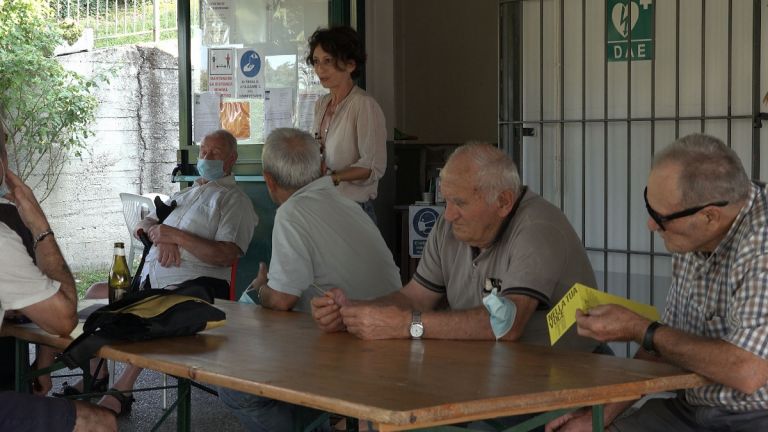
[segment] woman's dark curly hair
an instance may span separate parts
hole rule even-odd
[[[343,70],[340,66],[350,61],[354,61],[357,66],[350,76],[354,79],[360,76],[362,68],[366,61],[367,57],[363,44],[357,32],[349,26],[335,26],[330,28],[318,28],[308,40],[309,46],[309,52],[306,59],[308,65],[314,66],[313,55],[315,48],[319,45],[322,49],[336,60],[336,69]]]

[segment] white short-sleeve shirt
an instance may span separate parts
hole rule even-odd
[[[177,201],[177,206],[164,221],[165,224],[210,240],[236,243],[243,255],[247,250],[255,228],[259,221],[249,197],[237,187],[232,175],[201,185],[196,185],[175,194],[169,199]],[[228,281],[230,277],[230,267],[215,266],[204,262],[185,249],[181,249],[181,265],[177,267],[162,267],[158,261],[158,249],[153,247],[147,256],[141,280],[149,276],[152,288],[160,288],[199,277],[206,276]],[[157,219],[156,213],[152,213],[148,216]]]
[[[0,223],[0,269],[0,315],[1,319],[6,310],[15,310],[24,308],[52,297],[59,289],[60,283],[45,276],[33,262],[17,233],[3,223]],[[0,318],[0,326],[3,324]]]

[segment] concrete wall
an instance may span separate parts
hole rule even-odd
[[[140,194],[152,192],[172,194],[179,186],[170,182],[170,173],[176,163],[176,150],[178,146],[178,71],[176,55],[153,47],[126,46],[68,55],[57,58],[66,68],[90,76],[98,71],[109,70],[110,81],[101,85],[97,95],[100,102],[96,120],[92,126],[93,135],[89,140],[81,159],[74,158],[66,165],[54,192],[42,205],[48,216],[67,261],[74,270],[110,266],[113,243],[117,241],[129,241],[118,194],[123,191]]]

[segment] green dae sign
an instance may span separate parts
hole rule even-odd
[[[653,58],[652,22],[653,18],[653,0],[606,0],[606,55],[608,61],[624,61],[628,59],[637,60],[648,60]],[[631,46],[628,44],[631,35]]]

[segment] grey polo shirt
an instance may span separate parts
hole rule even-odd
[[[550,345],[545,316],[548,310],[561,299],[575,282],[595,288],[596,282],[590,263],[578,237],[565,216],[560,210],[533,192],[524,190],[491,247],[484,250],[472,247],[456,239],[452,232],[451,223],[441,217],[430,234],[414,279],[429,290],[446,295],[451,310],[463,310],[481,306],[483,297],[489,293],[492,287],[497,287],[503,295],[516,294],[529,296],[539,300],[538,309],[531,318],[520,341],[542,345]],[[561,349],[591,351],[599,344],[594,340],[578,336],[574,326],[554,347]]]

